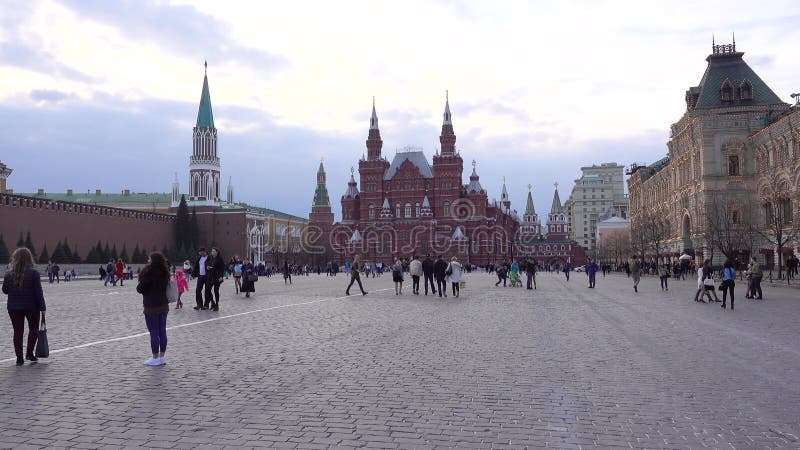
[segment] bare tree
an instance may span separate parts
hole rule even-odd
[[[641,215],[638,233],[638,237],[632,234],[632,238],[637,245],[642,249],[642,256],[644,256],[644,250],[648,249],[655,252],[656,263],[660,260],[661,252],[666,242],[670,236],[670,228],[669,223],[660,213],[653,211],[649,211]]]
[[[730,260],[736,260],[738,256],[745,252],[749,254],[752,250],[755,235],[754,228],[753,212],[750,206],[721,193],[712,196],[706,211],[706,216],[708,224],[707,231],[707,240],[711,246],[717,249]]]
[[[759,199],[761,203],[763,221],[756,221],[755,232],[777,248],[778,278],[782,277],[783,264],[782,253],[784,246],[798,237],[800,229],[792,211],[791,194],[788,181],[777,173],[770,173],[761,178],[765,181],[761,186],[759,194]]]

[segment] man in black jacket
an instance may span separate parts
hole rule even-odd
[[[447,297],[446,290],[447,292],[446,279],[446,271],[448,266],[447,262],[443,260],[443,255],[439,255],[436,262],[434,264],[433,272],[437,283],[437,287],[439,292],[439,296],[442,297],[442,296]]]
[[[436,291],[435,285],[433,280],[434,268],[434,263],[429,254],[427,254],[425,259],[422,263],[422,268],[424,277],[425,295],[428,296],[428,284],[430,283],[432,294],[435,295]]]
[[[203,297],[203,293],[207,278],[206,265],[208,258],[204,247],[202,247],[198,251],[199,255],[193,266],[192,275],[197,281],[196,290],[196,303],[195,310],[208,309],[208,308],[204,306]],[[210,291],[207,295],[206,305],[210,300]]]
[[[219,311],[219,288],[224,279],[225,263],[218,249],[212,246],[211,252],[206,261],[206,271],[207,277],[205,283],[205,302],[202,309],[210,309],[214,311]],[[213,296],[212,294],[213,287]]]

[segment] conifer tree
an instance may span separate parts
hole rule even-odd
[[[38,262],[41,264],[46,264],[49,262],[50,258],[47,248],[47,247],[46,243],[45,243],[41,252],[39,256]]]
[[[190,244],[196,248],[199,247],[199,228],[196,211],[196,208],[193,207],[189,228]]]
[[[71,262],[74,264],[81,264],[82,260],[79,254],[76,245],[76,248],[72,251],[71,258]]]
[[[93,246],[89,251],[86,258],[85,262],[88,263],[95,264],[93,263],[98,263],[98,259],[96,254],[96,250]]]
[[[108,261],[107,257],[104,252],[100,241],[98,239],[98,241],[95,247],[95,251],[96,257],[99,261],[97,262],[104,263]]]
[[[111,259],[112,259],[112,253],[107,240],[106,242],[103,251],[104,260],[107,261]]]
[[[184,195],[182,195],[176,214],[175,229],[175,242],[178,247],[182,246],[186,246],[191,238],[191,234],[190,223],[191,219],[189,213],[188,207]]]
[[[124,242],[122,251],[120,254],[120,258],[121,258],[123,262],[128,263],[132,262],[129,259],[126,247],[126,245]]]
[[[60,240],[59,240],[53,252],[51,259],[52,259],[54,263],[59,263],[59,264],[64,262],[64,257],[63,246]]]
[[[32,242],[31,237],[30,231],[28,231],[26,236],[25,243],[24,245],[30,250],[33,255],[35,261],[36,257],[36,254],[35,249]]]
[[[68,263],[72,262],[72,251],[69,246],[67,237],[65,237],[62,247],[63,256],[62,258],[64,263]]]
[[[139,263],[140,255],[140,251],[138,243],[137,243],[131,256],[131,262],[134,263]]]
[[[111,251],[110,255],[110,259],[116,262],[119,259],[116,247],[116,244],[114,244]]]
[[[0,233],[0,264],[6,264],[8,263],[10,259],[10,255],[2,233]]]
[[[16,248],[20,248],[25,246],[25,242],[23,237],[23,233],[21,232],[20,231],[20,235],[16,245]]]

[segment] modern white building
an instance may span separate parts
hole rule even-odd
[[[611,210],[615,216],[625,219],[628,215],[628,200],[624,190],[624,166],[616,163],[604,163],[581,168],[582,176],[576,180],[570,196],[565,205],[570,220],[570,238],[574,240],[587,251],[593,251],[596,245],[596,226],[604,214],[608,215]]]

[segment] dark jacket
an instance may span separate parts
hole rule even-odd
[[[218,254],[216,258],[209,255],[206,261],[206,273],[209,279],[213,284],[224,278],[225,268],[226,266],[224,261],[220,255]]]
[[[432,275],[434,271],[434,263],[428,256],[422,263],[422,270],[424,274],[428,275]]]
[[[166,292],[167,286],[169,282],[169,274],[163,274],[151,269],[141,271],[138,279],[137,292],[143,295],[143,305],[146,312],[158,312],[161,310],[168,310],[168,300]]]
[[[202,257],[198,256],[195,260],[195,261],[192,267],[192,276],[197,279],[200,275],[200,262]],[[207,254],[206,265],[211,260],[211,256]],[[205,274],[208,275],[208,273]]]
[[[439,258],[434,264],[433,271],[434,277],[438,279],[442,279],[446,278],[446,271],[448,266],[447,262]]]
[[[36,310],[45,311],[46,307],[41,284],[40,275],[38,271],[32,268],[28,268],[24,275],[22,288],[18,289],[14,284],[11,271],[5,274],[2,290],[3,293],[8,294],[7,307],[8,310]]]

